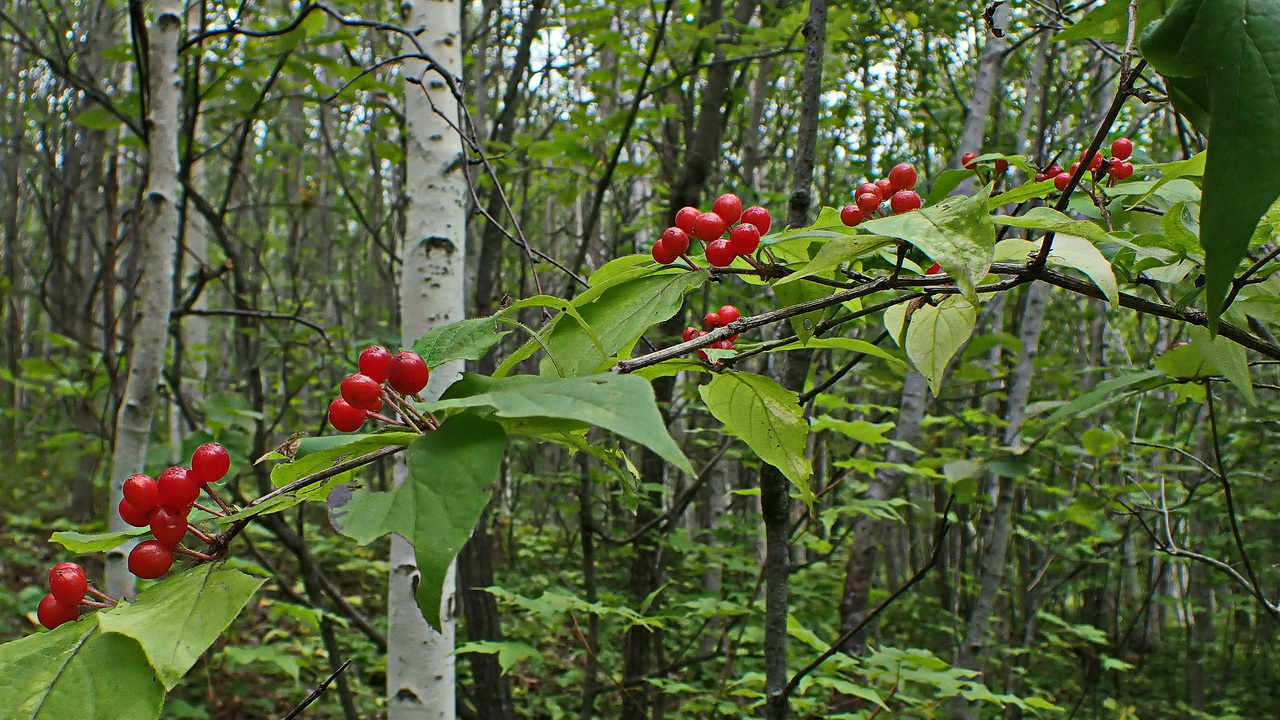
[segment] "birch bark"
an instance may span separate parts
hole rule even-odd
[[[406,28],[421,32],[417,41],[441,68],[431,70],[421,58],[405,62],[406,199],[405,226],[401,247],[400,307],[402,344],[407,347],[430,329],[460,320],[465,316],[466,297],[464,284],[466,180],[462,141],[449,124],[458,122],[459,110],[453,91],[461,74],[461,8],[451,0],[411,0],[402,6]],[[452,566],[444,583],[442,633],[436,633],[424,620],[413,595],[418,573],[413,547],[402,537],[392,536],[390,564],[387,685],[389,720],[442,720],[455,717],[454,609],[455,575]],[[433,369],[425,397],[435,398],[457,378],[463,367],[459,361]],[[395,483],[402,483],[408,471],[403,461],[396,464]],[[412,41],[407,41],[406,54],[419,52]]]
[[[148,170],[145,200],[141,277],[139,283],[134,342],[124,394],[116,421],[109,507],[114,508],[123,497],[122,484],[130,475],[143,471],[158,393],[157,389],[165,359],[172,302],[179,221],[178,141],[180,126],[181,78],[177,52],[181,38],[183,4],[175,0],[160,0],[155,3],[155,17],[148,35],[150,60],[148,134]],[[106,592],[117,597],[134,593],[134,578],[127,570],[127,555],[133,543],[127,543],[106,554]],[[129,528],[116,513],[110,515],[109,530],[116,531]]]

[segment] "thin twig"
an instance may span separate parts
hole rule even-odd
[[[305,698],[299,705],[294,708],[287,714],[280,719],[283,720],[292,720],[297,717],[326,690],[331,683],[337,679],[339,675],[349,667],[354,660],[348,658]]]

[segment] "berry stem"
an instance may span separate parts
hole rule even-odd
[[[193,525],[188,525],[188,531],[203,541],[207,544],[213,544],[214,538]]]
[[[215,517],[225,517],[225,514],[214,509],[201,504],[197,502],[198,503],[193,503],[193,507],[209,514]]]
[[[217,560],[218,556],[211,555],[192,550],[179,545],[171,549],[173,553],[195,558],[205,562],[211,562]]]
[[[91,584],[89,584],[87,589],[88,593],[100,598],[113,604],[117,604],[121,601],[104,593],[96,588]]]
[[[234,509],[224,502],[216,492],[211,485],[206,483],[203,487],[206,492],[218,505],[222,509],[224,516],[227,515],[234,514]],[[210,513],[217,515],[217,513]]]
[[[408,427],[407,423],[391,418],[385,416],[370,410],[366,410],[366,415],[369,419],[373,419],[387,424],[402,427]]]
[[[686,254],[682,254],[678,257],[684,261],[689,269],[696,272],[700,269],[692,259]]]
[[[82,599],[79,603],[79,605],[96,608],[114,608],[116,604],[111,604],[103,602],[99,602],[86,599]]]
[[[425,417],[402,396],[390,388],[383,388],[383,398],[398,411],[419,434],[423,434],[433,428],[429,420]]]

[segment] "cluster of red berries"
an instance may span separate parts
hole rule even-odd
[[[1111,184],[1127,179],[1134,174],[1134,166],[1128,161],[1132,154],[1135,145],[1128,137],[1116,139],[1111,146],[1111,157],[1107,158],[1100,153],[1094,153],[1088,160],[1088,169],[1094,173],[1094,180],[1097,181],[1109,175]],[[1060,192],[1064,191],[1080,165],[1086,161],[1087,151],[1081,153],[1081,159],[1073,163],[1067,170],[1055,165],[1036,175],[1036,183],[1052,179],[1056,189]]]
[[[371,345],[361,353],[358,360],[358,372],[347,377],[340,383],[340,396],[329,404],[328,417],[332,426],[342,432],[353,432],[359,429],[368,417],[387,422],[395,422],[378,414],[383,405],[384,383],[392,390],[404,396],[417,396],[427,385],[429,378],[429,368],[420,355],[411,351],[403,351],[393,356],[388,349],[380,345]]]
[[[978,154],[971,152],[967,152],[961,155],[961,165],[966,169],[972,171],[976,171],[979,164],[976,159]],[[1008,170],[1009,164],[1008,160],[1001,158],[991,161],[997,174],[1003,174]]]
[[[686,327],[681,337],[686,342],[705,335],[710,331],[727,325],[741,318],[741,313],[737,307],[732,305],[724,305],[718,311],[709,313],[704,316],[704,325],[707,330],[700,330],[692,326]],[[723,340],[710,344],[708,348],[725,350],[732,349],[738,334],[734,334]],[[704,360],[709,360],[704,350],[698,350],[699,356]]]
[[[37,618],[42,625],[51,630],[65,623],[79,619],[80,606],[91,589],[83,570],[77,563],[65,562],[56,565],[49,572],[48,579],[50,592],[41,599],[37,608]]]
[[[703,212],[691,206],[683,207],[675,216],[675,225],[667,229],[652,248],[652,256],[659,264],[668,265],[688,252],[692,236],[705,244],[704,252],[708,263],[715,267],[728,267],[737,257],[753,255],[759,246],[761,236],[767,234],[771,226],[771,216],[768,210],[760,206],[754,206],[744,210],[741,199],[731,192],[716,199],[710,212]]]
[[[123,484],[123,499],[118,506],[119,515],[126,523],[135,527],[149,527],[154,539],[139,543],[130,553],[128,563],[129,571],[140,578],[154,579],[163,575],[172,567],[174,551],[190,531],[208,542],[208,537],[189,525],[188,516],[203,488],[212,495],[209,484],[221,480],[230,468],[230,457],[225,448],[217,443],[207,443],[198,447],[192,455],[190,467],[176,466],[165,469],[156,479],[144,474],[131,475]]]
[[[902,163],[892,168],[888,177],[872,182],[864,183],[857,188],[855,195],[855,204],[845,206],[840,212],[841,222],[847,226],[856,226],[865,220],[874,217],[877,213],[886,214],[881,209],[883,204],[887,202],[895,215],[922,208],[922,199],[913,189],[918,181],[918,173],[912,164]]]

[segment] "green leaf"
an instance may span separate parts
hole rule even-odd
[[[79,113],[74,119],[75,123],[92,130],[103,131],[111,130],[120,126],[124,123],[120,118],[105,107],[96,105]]]
[[[424,617],[436,630],[440,630],[443,585],[448,568],[472,532],[489,499],[491,488],[498,479],[508,438],[500,424],[468,412],[451,416],[438,429],[420,437],[408,449],[408,478],[392,492],[378,492],[363,488],[353,494],[339,520],[342,531],[364,545],[388,533],[397,533],[414,544],[421,581],[417,589],[417,598]]]
[[[1093,39],[1122,45],[1127,41],[1129,0],[1112,0],[1106,4],[1092,10],[1079,21],[1054,37],[1055,42],[1063,42],[1085,39]],[[1137,22],[1137,30],[1139,34],[1148,25],[1162,16],[1171,0],[1139,0]]]
[[[1251,380],[1247,352],[1244,347],[1222,336],[1212,337],[1206,329],[1192,325],[1189,329],[1192,344],[1217,372],[1227,378],[1236,388],[1250,405],[1257,406],[1257,401]]]
[[[393,445],[407,446],[419,435],[406,432],[388,432],[351,436],[343,435],[327,436],[324,443],[304,441],[300,446],[300,451],[293,462],[281,463],[272,468],[271,477],[273,485],[281,487],[300,479],[328,469],[341,462]],[[311,452],[300,452],[303,447]]]
[[[126,635],[138,641],[165,688],[171,690],[239,614],[246,603],[265,581],[219,563],[209,563],[167,578],[141,591],[136,602],[98,613],[99,623],[104,632]]]
[[[496,654],[498,659],[501,673],[505,674],[518,662],[528,659],[541,661],[542,655],[538,650],[524,643],[513,641],[500,642],[490,641],[474,641],[461,644],[454,650],[457,655],[468,653]]]
[[[127,530],[115,532],[89,534],[72,531],[61,531],[53,533],[50,540],[61,545],[69,551],[78,554],[88,554],[108,551],[118,546],[127,539],[149,533],[149,528],[132,528]]]
[[[1032,198],[1044,198],[1055,192],[1056,189],[1052,180],[1048,180],[1037,183],[1033,182],[1022,185],[992,198],[988,202],[989,210],[995,210],[1004,205],[1019,203]]]
[[[420,355],[429,367],[434,368],[444,363],[454,360],[478,361],[510,331],[495,332],[495,320],[491,317],[464,320],[441,327],[434,328],[414,343],[413,350]]]
[[[785,389],[766,376],[735,371],[719,374],[708,384],[699,387],[699,393],[712,415],[725,425],[725,432],[742,440],[763,461],[779,469],[787,478],[801,489],[802,496],[809,496],[808,481],[813,471],[805,454],[809,428],[795,392]]]
[[[1154,364],[1156,368],[1170,377],[1179,380],[1190,380],[1204,378],[1215,374],[1215,369],[1200,351],[1198,347],[1180,343],[1161,354]]]
[[[1280,194],[1280,173],[1256,171],[1280,166],[1280,54],[1272,50],[1280,45],[1280,3],[1251,0],[1178,0],[1159,24],[1152,26],[1143,38],[1140,50],[1153,67],[1168,77],[1191,80],[1170,85],[1182,91],[1182,99],[1195,99],[1197,106],[1207,102],[1207,127],[1200,127],[1208,139],[1201,212],[1201,243],[1205,250],[1205,302],[1211,331],[1215,330],[1223,303],[1258,222]],[[1207,96],[1195,83],[1198,78],[1207,83]]]
[[[1095,242],[1116,241],[1104,228],[1090,221],[1075,220],[1052,208],[1046,207],[1036,207],[1019,216],[999,215],[994,218],[994,224],[1017,227],[1037,229],[1082,237]]]
[[[828,349],[843,350],[876,357],[886,360],[897,369],[905,369],[906,365],[901,358],[869,342],[851,338],[836,337],[838,338],[817,338],[811,339],[806,343],[795,342],[775,348],[772,352],[778,352],[809,349]]]
[[[813,283],[801,283],[788,285],[775,286],[773,292],[778,303],[782,306],[790,306],[821,299],[828,296],[831,288]],[[807,342],[812,338],[817,324],[828,310],[816,310],[788,318],[789,323],[801,342]]]
[[[150,720],[159,717],[163,705],[165,689],[153,671],[139,643],[126,636],[100,632],[95,616],[62,625],[50,632],[40,632],[0,645],[0,701],[0,716],[8,720],[66,720],[72,718],[100,720]]]
[[[919,372],[925,376],[931,389],[936,396],[940,388],[940,384],[950,360],[969,338],[976,324],[977,314],[975,306],[962,296],[950,295],[939,301],[935,306],[926,303],[912,313],[909,319],[905,334],[905,351]]]
[[[1082,394],[1056,411],[1045,420],[1048,427],[1075,416],[1085,416],[1098,409],[1104,398],[1112,392],[1135,389],[1139,392],[1151,389],[1167,382],[1164,372],[1157,370],[1142,370],[1100,382],[1090,391]]]
[[[821,245],[818,252],[811,261],[773,284],[775,288],[815,275],[824,275],[839,268],[843,264],[851,260],[864,256],[894,242],[889,238],[876,235],[859,234],[851,236],[841,236],[830,239]]]
[[[899,215],[876,219],[863,223],[861,227],[868,232],[901,239],[919,248],[955,279],[962,292],[976,303],[974,287],[989,270],[996,238],[995,229],[987,208],[991,188],[989,184],[972,197],[956,196],[950,197],[935,205]]]
[[[1054,266],[1072,268],[1080,271],[1090,278],[1114,307],[1119,307],[1119,291],[1113,270],[1110,262],[1093,243],[1081,237],[1067,234],[1057,234],[1050,251],[1049,264]]]
[[[672,317],[682,309],[685,294],[705,283],[708,276],[706,271],[652,274],[609,286],[597,296],[584,293],[573,301],[573,305],[598,338],[599,346],[588,331],[577,322],[565,322],[562,314],[543,336],[549,351],[559,363],[558,369],[544,358],[542,373],[549,376],[554,370],[563,371],[569,378],[597,373],[608,367],[614,354],[632,346],[641,335],[655,325]]]
[[[492,407],[499,420],[526,418],[561,418],[596,425],[648,448],[690,475],[694,474],[691,464],[668,433],[658,408],[651,384],[641,377],[609,373],[577,378],[555,378],[520,376],[497,379],[466,373],[462,379],[449,388],[440,401],[417,405],[431,411],[458,408]]]

